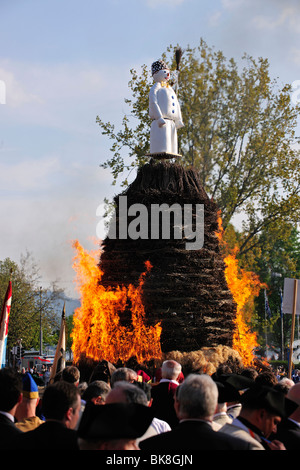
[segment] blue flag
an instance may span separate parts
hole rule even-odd
[[[271,316],[271,310],[269,305],[268,298],[266,291],[266,289],[264,289],[264,293],[265,305],[265,312],[269,319]]]

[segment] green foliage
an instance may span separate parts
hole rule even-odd
[[[26,349],[34,348],[39,350],[40,340],[40,317],[42,317],[42,325],[43,341],[48,344],[56,344],[57,338],[53,332],[58,328],[58,321],[54,304],[61,292],[54,287],[50,290],[41,289],[39,281],[39,271],[31,257],[28,253],[20,259],[20,265],[8,258],[0,262],[0,301],[2,306],[7,288],[11,271],[12,289],[12,302],[9,322],[7,346],[8,350],[17,345],[17,340],[22,339],[22,346]]]
[[[287,232],[285,237],[271,240],[268,233],[262,233],[260,254],[255,258],[255,270],[259,275],[261,280],[267,284],[267,290],[268,300],[271,312],[271,317],[265,316],[265,308],[264,293],[262,290],[256,301],[256,328],[260,335],[259,340],[260,344],[264,345],[267,337],[268,344],[275,344],[279,347],[287,348],[290,343],[291,321],[291,315],[285,313],[281,319],[281,293],[283,296],[284,284],[284,278],[293,278],[300,279],[300,236],[298,230],[291,226],[287,228]]]

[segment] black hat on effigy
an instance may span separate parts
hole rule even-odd
[[[151,66],[152,75],[153,75],[159,71],[164,69],[168,69],[168,67],[164,60],[158,60],[154,62],[153,62]]]
[[[118,439],[125,438],[134,439],[143,435],[151,424],[153,418],[153,414],[150,408],[144,405],[133,403],[116,403],[100,405],[95,405],[92,403],[87,403],[78,428],[78,436],[84,439]]]
[[[264,386],[257,384],[255,384],[251,387],[242,395],[241,400],[242,404],[244,407],[256,409],[263,408],[271,413],[279,416],[283,418],[286,418],[292,414],[296,409],[298,405],[293,401],[289,399],[280,391],[274,389],[270,387]]]

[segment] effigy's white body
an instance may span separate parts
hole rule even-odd
[[[166,68],[155,73],[153,76],[155,82],[153,86],[151,87],[149,95],[149,114],[152,120],[150,132],[150,154],[157,154],[164,153],[178,155],[178,148],[177,129],[183,127],[183,125],[180,106],[174,89],[168,84],[170,73]]]

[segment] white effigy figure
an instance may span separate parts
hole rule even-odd
[[[182,119],[180,106],[174,89],[169,85],[170,75],[170,71],[164,61],[158,60],[152,64],[152,74],[155,84],[150,88],[149,99],[149,114],[152,120],[150,132],[150,154],[168,154],[168,156],[178,156],[178,148],[177,129],[184,126]]]

